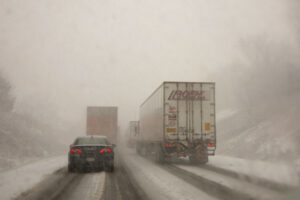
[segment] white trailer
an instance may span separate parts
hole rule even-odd
[[[163,162],[166,158],[188,156],[191,162],[202,163],[208,162],[208,155],[214,155],[216,148],[215,92],[215,83],[209,82],[163,82],[160,87],[155,90],[144,102],[140,107],[140,129],[136,146],[137,152],[144,155],[147,154],[155,155],[157,161]]]

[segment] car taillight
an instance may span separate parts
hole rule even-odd
[[[70,153],[74,153],[81,154],[82,152],[82,150],[77,148],[71,148],[70,151]]]
[[[101,149],[99,152],[100,154],[107,153],[111,152],[113,150],[110,148],[103,148],[105,149]]]
[[[98,152],[101,154],[103,154],[105,151],[105,149],[102,149]]]
[[[216,145],[214,144],[208,144],[208,147],[214,147]]]

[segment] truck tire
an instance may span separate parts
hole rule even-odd
[[[147,153],[148,148],[149,147],[145,145],[141,147],[140,150],[141,153],[140,154],[145,157],[149,156],[148,155],[148,151]]]
[[[157,149],[159,150],[156,150],[155,155],[155,160],[156,162],[161,164],[165,163],[165,158],[163,153],[161,149]]]
[[[158,161],[160,164],[164,164],[165,162],[165,157],[162,151],[161,153],[160,151],[159,156],[159,160]]]

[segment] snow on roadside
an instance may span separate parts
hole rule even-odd
[[[225,109],[227,110],[223,110],[217,113],[216,116],[216,120],[219,121],[226,119],[236,114],[238,111],[233,109]]]
[[[223,192],[227,191],[240,192],[244,194],[246,196],[248,196],[248,198],[241,198],[244,199],[278,199],[276,198],[282,195],[279,192],[268,189],[260,186],[261,185],[252,184],[247,182],[241,181],[235,178],[224,175],[224,174],[208,170],[197,166],[189,165],[176,165],[176,167],[180,169],[190,173],[194,175],[192,176],[197,176],[208,180],[211,182],[215,183],[224,189],[222,189],[215,187],[217,189],[221,191],[224,190]],[[234,196],[231,198],[236,199],[240,199],[241,197]]]
[[[224,156],[215,156],[210,158],[208,165],[220,168],[239,173],[259,178],[268,180],[279,183],[293,186],[297,186],[300,182],[298,174],[299,173],[295,165],[289,165],[286,163],[273,163],[261,161],[249,160],[239,158]]]
[[[53,157],[41,160],[25,165],[21,167],[10,170],[4,171],[0,173],[0,188],[1,200],[8,200],[16,197],[22,193],[30,189],[35,185],[39,183],[45,176],[54,172],[58,169],[67,165],[67,158],[64,154],[64,156]]]

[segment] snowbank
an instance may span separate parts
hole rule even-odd
[[[293,186],[297,186],[300,182],[297,169],[295,165],[289,165],[285,163],[272,163],[268,162],[260,161],[249,160],[231,157],[225,156],[213,156],[215,157],[210,157],[210,161],[209,161],[208,165],[215,167],[220,168],[227,170],[254,177],[267,180],[281,184],[284,184]]]
[[[6,171],[0,173],[0,188],[1,200],[8,200],[17,196],[31,188],[35,185],[39,183],[45,176],[54,172],[58,169],[66,166],[67,162],[67,156],[59,156],[57,157],[53,157],[34,162],[15,169],[10,170]]]

